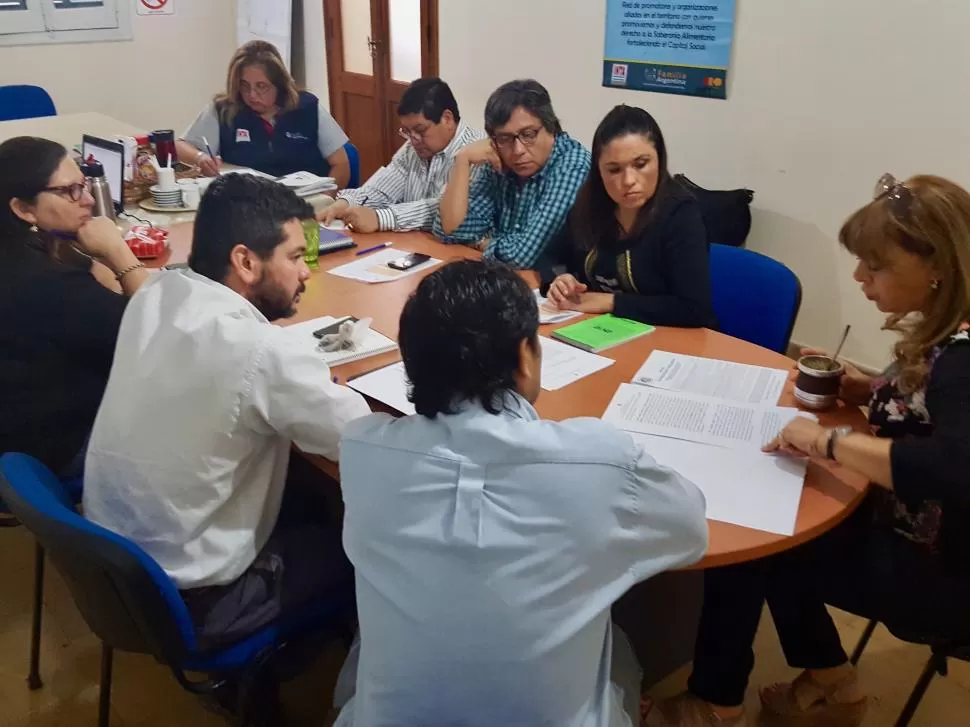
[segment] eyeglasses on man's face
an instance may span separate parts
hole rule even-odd
[[[401,126],[398,130],[400,136],[407,140],[420,142],[425,138],[431,129],[433,125],[425,125],[423,126],[417,126],[410,128]]]
[[[523,129],[517,133],[497,133],[492,135],[492,140],[498,148],[509,150],[513,148],[517,139],[524,147],[530,147],[534,145],[542,129],[540,126]]]

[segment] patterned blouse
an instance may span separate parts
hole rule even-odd
[[[894,364],[873,381],[869,420],[871,431],[875,436],[895,439],[893,455],[894,491],[875,490],[877,522],[890,527],[898,534],[938,555],[943,548],[944,501],[952,499],[962,500],[964,505],[970,498],[970,472],[963,470],[966,489],[961,498],[948,497],[948,487],[938,487],[934,479],[939,473],[923,470],[922,482],[901,481],[897,468],[899,454],[896,450],[926,443],[936,430],[928,401],[928,387],[936,385],[938,398],[942,392],[936,364],[944,353],[958,345],[962,359],[970,355],[970,324],[965,323],[954,335],[933,349],[929,358],[930,370],[928,385],[910,394],[901,394],[898,388],[898,365]],[[962,433],[965,448],[970,440],[970,430]],[[943,396],[944,401],[960,397]],[[959,464],[939,462],[942,466]],[[924,492],[933,494],[921,496]]]

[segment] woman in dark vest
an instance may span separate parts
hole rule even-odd
[[[587,180],[579,193],[565,230],[553,243],[540,270],[543,291],[555,307],[587,313],[609,313],[655,325],[686,327],[717,327],[712,305],[707,243],[702,216],[697,201],[668,175],[665,141],[656,120],[642,109],[621,104],[610,111],[595,131],[592,148],[592,165]]]
[[[315,95],[298,89],[275,46],[265,41],[250,41],[237,50],[229,65],[226,92],[217,96],[199,115],[177,144],[179,161],[198,165],[206,176],[216,176],[223,161],[276,176],[302,171],[335,178],[339,187],[345,187],[350,178],[350,165],[344,146],[349,139]]]

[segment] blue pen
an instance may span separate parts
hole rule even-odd
[[[365,254],[379,250],[392,246],[393,242],[385,242],[380,244],[363,250],[356,253],[356,256],[360,256]]]
[[[202,140],[206,148],[207,152],[211,159],[215,160],[215,155],[212,150],[210,145],[205,136],[202,136]]]

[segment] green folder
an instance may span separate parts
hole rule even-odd
[[[627,319],[615,317],[610,314],[588,319],[556,330],[552,333],[552,337],[579,348],[593,353],[597,353],[648,334],[655,330],[654,326]]]

